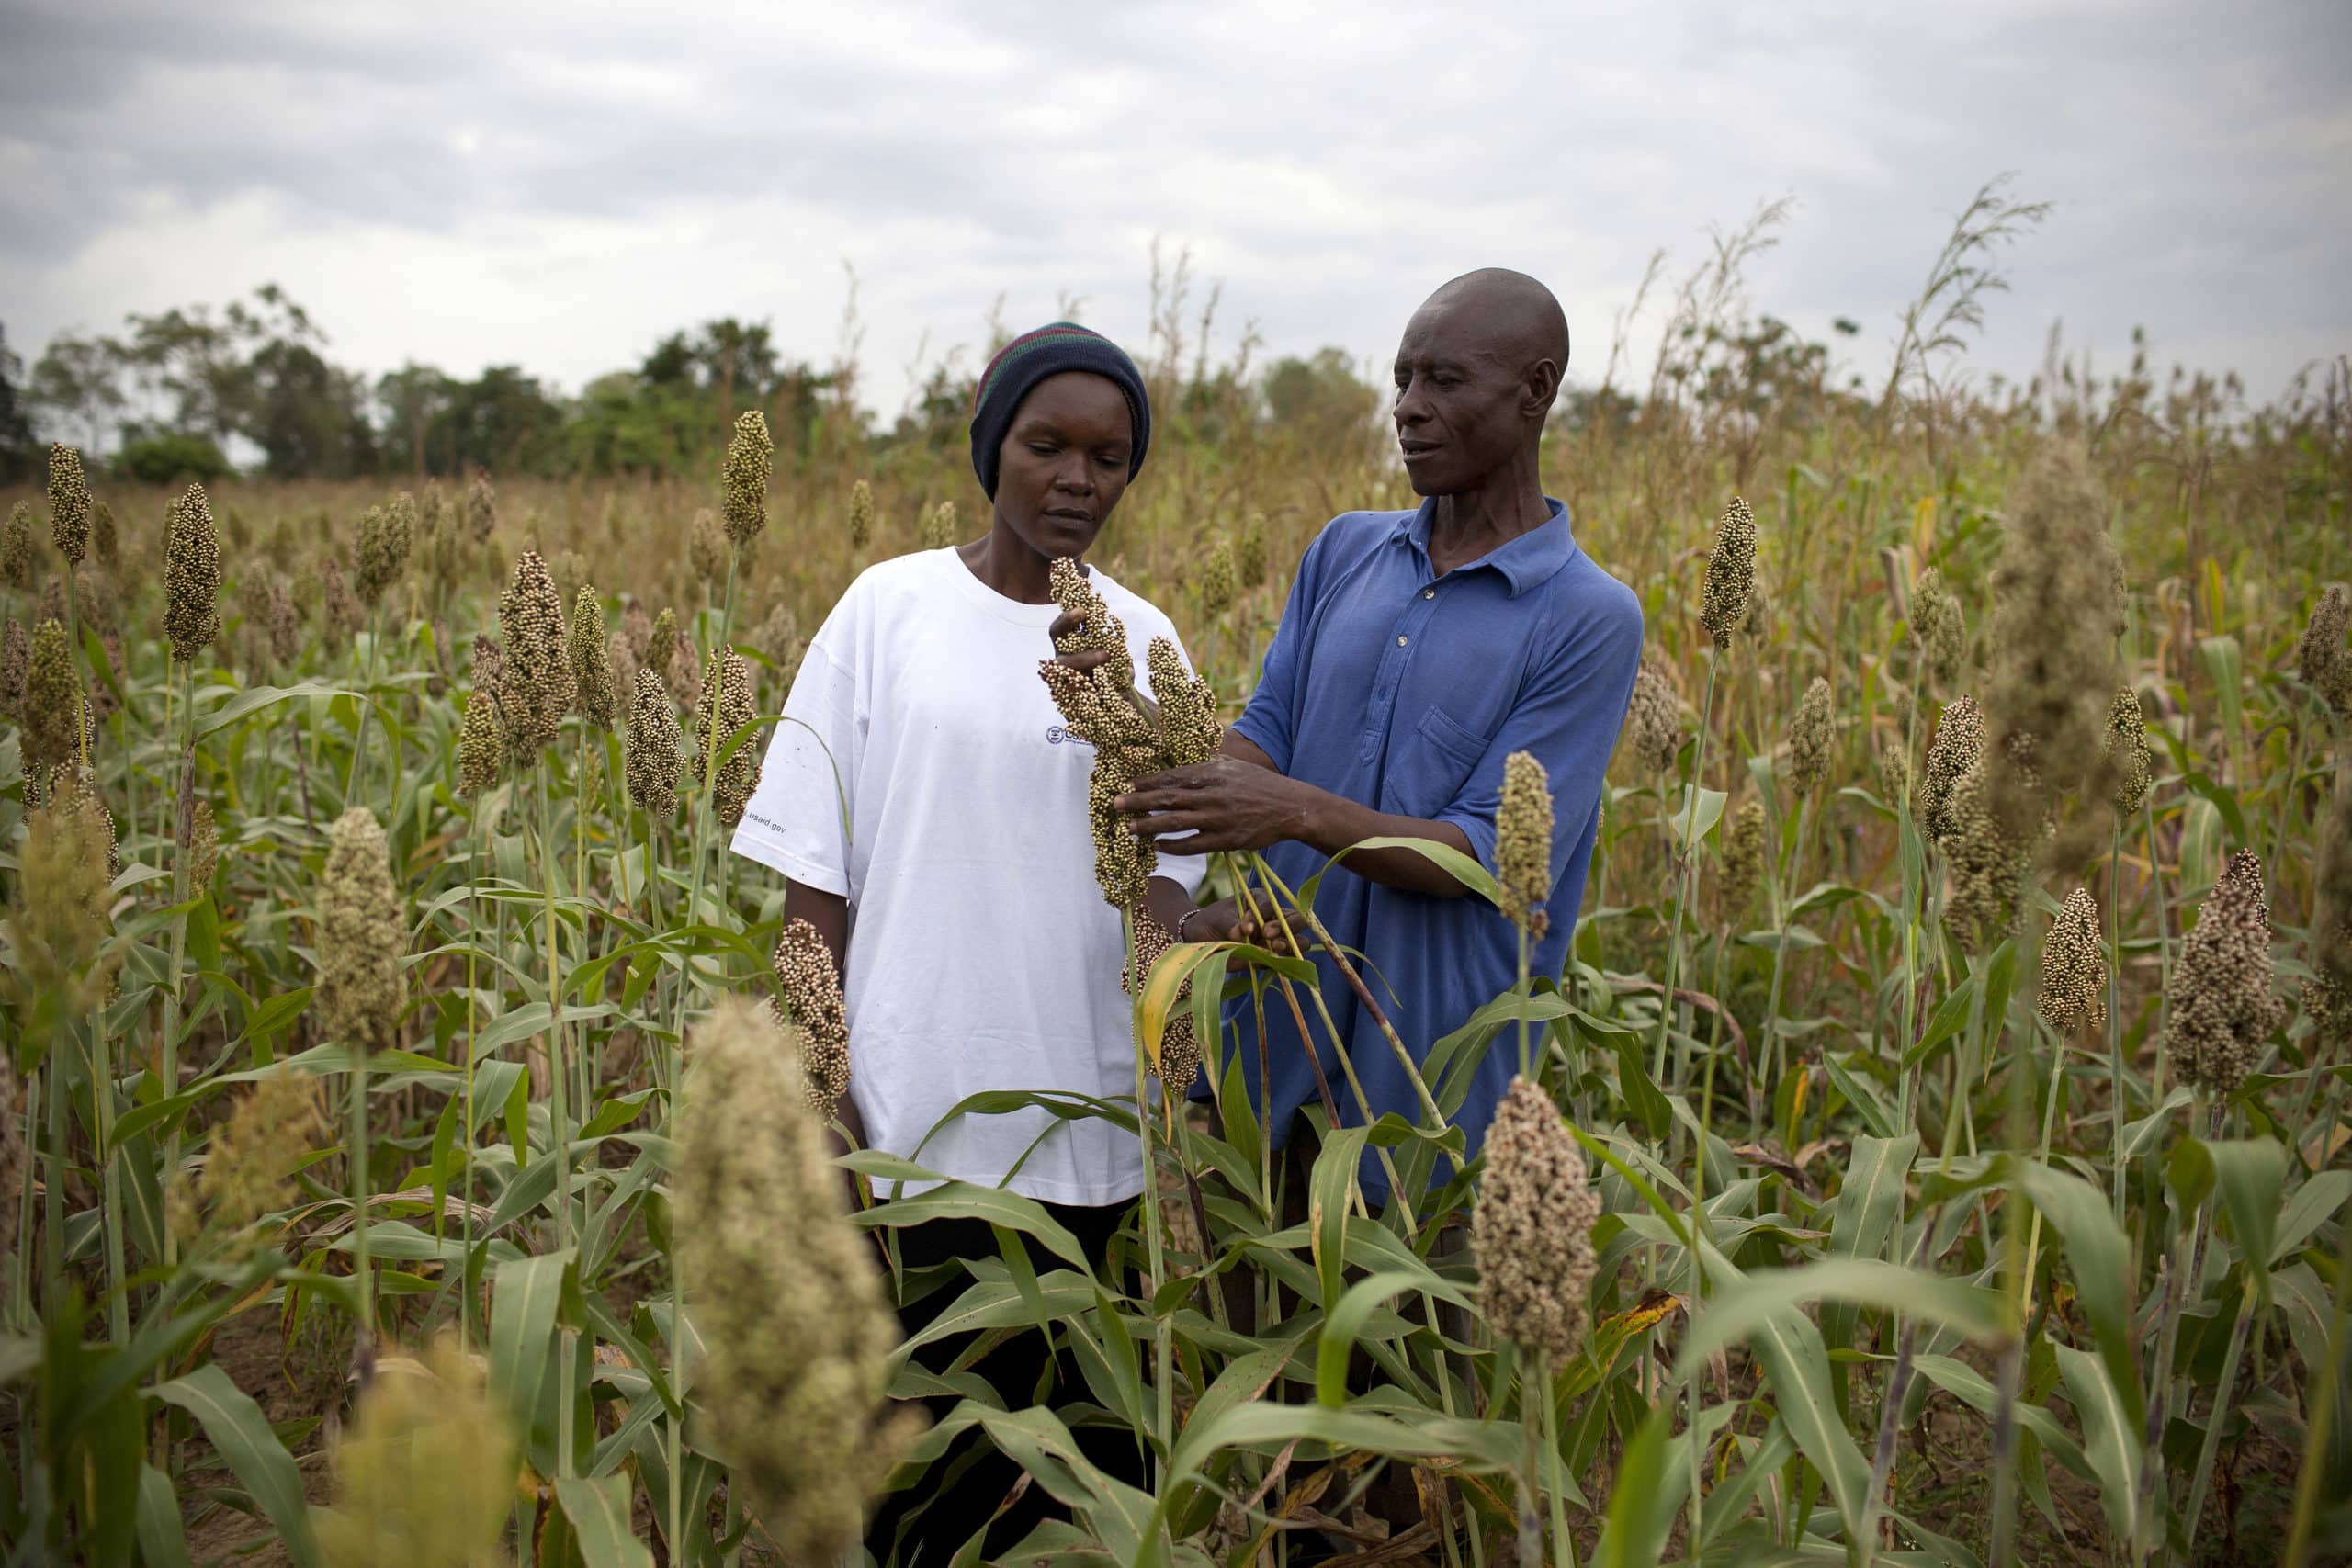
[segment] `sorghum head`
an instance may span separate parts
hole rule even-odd
[[[1671,681],[1660,667],[1645,659],[1640,665],[1629,701],[1621,743],[1638,769],[1646,773],[1662,773],[1673,766],[1681,744],[1679,697]]]
[[[92,543],[96,558],[103,566],[112,570],[119,565],[119,552],[117,523],[109,506],[101,501],[94,504],[92,521]]]
[[[333,1452],[334,1506],[311,1511],[320,1545],[330,1568],[389,1568],[426,1563],[469,1568],[500,1560],[499,1540],[514,1496],[521,1458],[507,1413],[487,1389],[482,1366],[446,1335],[425,1358],[381,1355],[359,1399],[355,1417]]]
[[[713,512],[705,509],[696,513],[690,526],[688,539],[688,562],[695,575],[707,589],[716,590],[725,581],[729,564],[729,538]]]
[[[1941,841],[1950,879],[1947,914],[1954,937],[1963,952],[1973,954],[1986,950],[2008,930],[2016,906],[2016,897],[2029,864],[2020,844],[1992,808],[1985,764],[1981,760],[1966,771],[1953,785],[1943,807],[1950,829]]]
[[[176,1180],[170,1200],[173,1233],[185,1243],[205,1230],[225,1238],[240,1238],[256,1221],[288,1208],[299,1192],[293,1178],[327,1129],[320,1110],[317,1081],[306,1072],[288,1069],[257,1079],[238,1100],[229,1116],[213,1129],[200,1170],[191,1179]]]
[[[1761,882],[1769,818],[1761,802],[1751,795],[1735,811],[1724,832],[1719,877],[1719,890],[1723,919],[1727,927],[1741,919]]]
[[[314,997],[329,1039],[356,1052],[374,1053],[395,1043],[402,1001],[401,961],[408,945],[401,898],[391,876],[387,840],[371,809],[356,806],[344,813],[331,830],[330,846],[315,894],[321,972]]]
[[[944,500],[935,507],[925,513],[922,520],[920,544],[925,549],[944,548],[956,543],[959,529],[956,507],[953,500]]]
[[[1212,618],[1221,615],[1230,609],[1238,594],[1238,569],[1233,546],[1229,540],[1220,537],[1213,545],[1202,561],[1198,579],[1204,614]]]
[[[1172,768],[1204,762],[1217,754],[1223,732],[1213,693],[1206,682],[1186,669],[1175,644],[1166,637],[1154,637],[1147,649],[1147,672],[1159,716],[1161,765]]]
[[[871,542],[875,517],[875,505],[871,486],[862,478],[853,484],[848,507],[848,529],[854,551],[863,552]]]
[[[805,919],[794,919],[786,925],[771,963],[780,995],[771,1005],[778,1024],[800,1030],[805,1095],[811,1110],[820,1118],[830,1120],[850,1083],[851,1057],[845,1007],[834,958],[814,926]]]
[[[2107,970],[2099,932],[2098,907],[2086,888],[2077,887],[2068,896],[2046,936],[2042,949],[2037,1006],[2041,1015],[2063,1038],[2086,1021],[2095,1026],[2104,1021]]]
[[[11,616],[0,631],[0,717],[15,718],[21,709],[27,678],[30,646],[21,621]]]
[[[2151,755],[2147,741],[2144,716],[2136,690],[2130,686],[2119,687],[2109,704],[2102,746],[2102,768],[2109,783],[2111,803],[2120,817],[2128,818],[2139,812],[2152,783]]]
[[[659,821],[676,814],[682,731],[665,683],[650,670],[639,667],[636,673],[627,736],[627,788],[633,803]]]
[[[1743,498],[1734,495],[1721,518],[1705,575],[1701,620],[1719,650],[1729,650],[1734,635],[1745,622],[1754,584],[1758,533],[1752,511]]]
[[[1548,914],[1542,907],[1551,895],[1554,807],[1546,772],[1531,752],[1520,751],[1507,757],[1496,822],[1496,867],[1502,913],[1534,941],[1540,941],[1548,931]]]
[[[21,981],[37,999],[53,1002],[64,1019],[80,1015],[107,996],[111,968],[96,963],[108,928],[109,857],[114,842],[111,822],[92,794],[57,786],[56,779],[73,776],[70,769],[47,775],[46,802],[28,812],[8,919]]]
[[[477,469],[469,490],[466,501],[466,518],[470,532],[478,544],[487,542],[494,529],[496,518],[495,493],[486,472]]]
[[[1189,975],[1165,1016],[1158,1057],[1149,1062],[1149,1071],[1169,1089],[1180,1094],[1190,1090],[1204,1059],[1190,1005],[1193,985]],[[1154,965],[1176,940],[1146,908],[1137,908],[1133,915],[1136,952],[1132,976],[1123,964],[1122,985],[1131,992],[1147,980]]]
[[[562,605],[542,557],[528,549],[517,557],[509,585],[501,594],[499,608],[503,640],[504,675],[500,702],[509,752],[522,764],[535,763],[541,749],[554,740],[574,696],[571,668],[565,653]]]
[[[739,416],[724,458],[721,479],[723,519],[726,534],[740,547],[746,545],[765,527],[767,520],[767,490],[775,448],[763,412],[753,409]]]
[[[326,649],[338,654],[347,649],[364,617],[357,600],[352,592],[338,560],[330,555],[321,565],[320,579]]]
[[[2352,649],[2346,642],[2347,625],[2352,625],[2352,594],[2342,582],[2329,585],[2321,596],[2296,645],[2294,656],[2297,676],[2343,717],[2352,718]]]
[[[19,500],[11,506],[4,524],[0,524],[0,582],[21,592],[31,587],[33,573],[33,544],[31,510],[27,502]]]
[[[866,1505],[913,1434],[904,1418],[888,1414],[891,1353],[899,1337],[872,1246],[843,1220],[839,1175],[826,1158],[823,1126],[808,1106],[797,1029],[780,1032],[747,1001],[729,997],[692,1032],[680,1125],[674,1256],[705,1349],[695,1387],[715,1446],[729,1457],[731,1475],[793,1562],[831,1562],[861,1539]]]
[[[45,782],[53,769],[79,760],[83,726],[82,691],[62,624],[54,618],[40,621],[32,637],[19,713],[20,761],[27,780]]]
[[[1496,1332],[1543,1356],[1553,1369],[1568,1365],[1582,1348],[1589,1330],[1589,1292],[1598,1265],[1590,1234],[1600,1214],[1600,1197],[1589,1184],[1583,1156],[1548,1094],[1525,1078],[1515,1077],[1498,1108],[1485,1142],[1485,1168],[1472,1221],[1472,1244],[1480,1274],[1480,1304]]]
[[[78,565],[88,552],[91,499],[79,449],[59,442],[51,446],[46,485],[51,507],[52,544],[70,567]]]
[[[192,663],[198,651],[219,637],[220,624],[218,607],[220,576],[218,534],[208,498],[201,485],[192,484],[170,507],[165,551],[166,604],[164,627],[175,661]]]
[[[1808,794],[1820,784],[1827,771],[1834,731],[1831,691],[1826,679],[1816,676],[1810,682],[1789,728],[1788,739],[1792,781],[1799,795]]]
[[[730,648],[714,658],[703,685],[703,703],[697,706],[694,740],[695,774],[708,783],[720,822],[730,828],[737,826],[759,779],[760,764],[756,738],[748,736],[718,765],[715,776],[706,772],[710,759],[725,751],[739,730],[757,718],[749,665],[741,654]]]
[[[2173,1056],[2187,1081],[2210,1096],[2232,1093],[2250,1071],[2270,1032],[2284,1020],[2285,1009],[2274,993],[2269,913],[2260,860],[2249,850],[2235,852],[2199,910],[2196,922],[2184,939],[2168,998],[2167,1033]]]
[[[579,588],[567,634],[568,654],[573,678],[575,710],[593,726],[609,732],[618,720],[618,706],[608,654],[605,619],[601,601],[592,585]]]
[[[1949,590],[1939,568],[1926,568],[1914,588],[1909,628],[1912,639],[1926,663],[1938,678],[1948,680],[1958,671],[1965,657],[1965,616],[1958,597]]]
[[[1266,538],[1266,520],[1262,513],[1251,512],[1245,520],[1236,549],[1236,563],[1239,581],[1246,589],[1260,586],[1265,580],[1268,565],[1268,549]]]
[[[1962,695],[1944,708],[1928,754],[1920,784],[1920,821],[1928,840],[1940,844],[1953,834],[1956,826],[1951,813],[1951,798],[1959,780],[1981,760],[1984,747],[1984,729],[1982,710],[1973,696]]]

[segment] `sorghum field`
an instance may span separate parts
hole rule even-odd
[[[982,526],[960,450],[842,442],[777,462],[754,412],[696,482],[410,481],[157,490],[110,481],[60,447],[45,489],[1,500],[0,881],[6,886],[1,1528],[13,1562],[590,1563],[854,1561],[863,1510],[978,1427],[1066,1509],[1012,1555],[1020,1562],[1443,1563],[2318,1562],[2352,1549],[2347,1090],[2352,1085],[2352,657],[2341,578],[2352,572],[2352,389],[2339,362],[2268,407],[2214,379],[2054,367],[2030,389],[1960,379],[1944,351],[1964,273],[1929,284],[1887,388],[1839,392],[1734,332],[1706,278],[1683,290],[1663,355],[1563,420],[1545,463],[1587,548],[1644,599],[1649,659],[1616,760],[1571,965],[1493,998],[1427,1054],[1421,1116],[1322,1132],[1304,1193],[1283,1180],[1235,1070],[1256,1015],[1316,1006],[1300,961],[1256,952],[1223,979],[1245,1027],[1216,1031],[1218,952],[1169,947],[1137,987],[1138,1099],[1070,1105],[1141,1138],[1159,1174],[1102,1277],[1035,1203],[954,1184],[891,1207],[889,1224],[977,1215],[1001,1228],[1003,1254],[897,1277],[877,1210],[852,1210],[802,1084],[845,1071],[838,1001],[781,919],[781,886],[723,848],[807,634],[861,565]],[[1179,622],[1226,717],[1239,711],[1304,543],[1334,511],[1406,501],[1376,412],[1306,433],[1252,418],[1238,377],[1160,371],[1164,434],[1100,556]],[[1480,1174],[1449,1161],[1464,1066],[1493,1049],[1525,1063]],[[1044,1334],[1084,1375],[1003,1402],[972,1371],[988,1348]],[[888,1304],[936,1290],[975,1348],[945,1374],[911,1363]],[[1168,1114],[1146,1068],[1201,1054],[1220,1115]],[[1313,887],[1275,888],[1242,856],[1215,871],[1311,941]],[[1519,773],[1503,860],[1551,829],[1544,780]],[[1080,1453],[1085,1428],[1133,1434],[1140,1488]],[[1351,1179],[1369,1143],[1414,1199],[1368,1208]],[[1463,862],[1454,872],[1521,920],[1531,896]],[[964,1395],[927,1430],[885,1396]],[[1144,757],[1200,742],[1173,723],[1127,737]],[[857,1152],[839,1162],[868,1184],[908,1165]],[[956,996],[940,989],[940,1049],[956,1048]]]

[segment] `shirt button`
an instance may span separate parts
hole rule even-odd
[[[1399,635],[1396,639],[1397,646],[1401,648],[1408,646],[1408,638],[1404,635]]]
[[[1425,589],[1423,596],[1425,600],[1433,600],[1435,593],[1434,587]]]

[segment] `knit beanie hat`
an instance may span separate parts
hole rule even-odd
[[[993,500],[998,485],[1000,451],[1005,435],[1022,402],[1035,387],[1046,378],[1065,371],[1085,371],[1107,378],[1118,386],[1127,401],[1134,429],[1128,477],[1132,479],[1142,468],[1150,435],[1150,416],[1148,397],[1139,370],[1127,354],[1101,335],[1075,323],[1055,322],[1013,338],[994,356],[978,380],[970,426],[971,459],[982,489]]]

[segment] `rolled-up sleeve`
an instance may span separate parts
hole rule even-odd
[[[730,843],[733,851],[819,891],[845,896],[851,892],[849,825],[863,731],[855,680],[833,655],[821,633],[805,656],[763,761],[759,782]]]
[[[1507,758],[1526,750],[1544,766],[1554,795],[1555,825],[1552,845],[1552,881],[1556,888],[1600,802],[1607,766],[1623,722],[1640,659],[1644,615],[1633,593],[1620,588],[1585,613],[1547,661],[1530,671],[1519,696],[1462,787],[1434,819],[1457,826],[1470,840],[1477,858],[1490,872],[1496,870],[1496,822]]]

